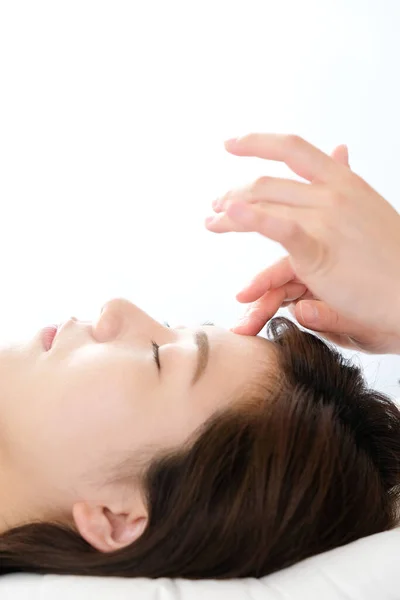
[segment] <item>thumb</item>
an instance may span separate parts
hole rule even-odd
[[[346,145],[342,144],[342,145],[337,146],[333,151],[331,155],[332,158],[337,162],[348,167],[350,167],[349,162],[349,157],[348,148]]]
[[[294,308],[294,313],[296,318],[300,324],[309,329],[322,332],[341,334],[358,337],[362,332],[362,326],[357,324],[350,320],[340,316],[337,312],[333,310],[323,301],[309,300],[297,302]]]

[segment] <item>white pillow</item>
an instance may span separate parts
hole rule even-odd
[[[400,527],[392,530],[363,538],[344,546],[305,560],[297,564],[261,579],[211,580],[194,581],[179,579],[110,578],[57,575],[11,574],[0,577],[0,600],[7,600],[119,600],[214,600],[400,600]]]

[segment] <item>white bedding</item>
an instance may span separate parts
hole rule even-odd
[[[160,578],[156,580],[25,574],[10,574],[0,578],[0,600],[7,600],[107,600],[299,600],[400,600],[400,527],[390,531],[373,535],[303,561],[289,568],[260,579],[243,579],[224,581],[203,580],[199,581]]]

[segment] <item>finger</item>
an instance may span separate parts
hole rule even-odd
[[[243,203],[239,202],[228,206],[226,211],[219,213],[207,218],[205,222],[207,228],[216,233],[225,233],[231,231],[254,231],[254,229],[248,229],[247,224],[236,218],[232,219],[230,215],[231,210],[235,214],[235,206]],[[268,215],[268,218],[290,219],[294,216],[299,216],[301,211],[307,211],[308,209],[300,207],[289,207],[285,205],[262,203],[258,204],[248,205],[258,216],[259,219],[261,215]]]
[[[235,327],[231,328],[231,331],[245,335],[257,335],[267,322],[277,311],[285,300],[292,299],[296,299],[302,296],[306,288],[303,284],[293,283],[289,283],[281,287],[268,291],[264,295],[251,305],[239,322]]]
[[[270,160],[283,162],[297,174],[309,181],[331,182],[342,173],[342,166],[337,163],[329,156],[299,136],[265,133],[252,133],[235,139],[225,141],[225,147],[227,151],[238,156],[252,156]]]
[[[262,176],[250,185],[245,186],[231,190],[224,195],[216,198],[212,203],[213,210],[217,213],[223,212],[226,208],[226,203],[241,200],[250,203],[255,203],[263,201],[285,203],[293,205],[320,206],[324,200],[324,196],[329,198],[329,191],[325,186],[321,189],[316,184],[312,187],[308,184],[288,179]],[[344,166],[349,167],[349,160],[348,149],[346,145],[342,144],[334,149],[331,156],[334,161]]]
[[[263,176],[252,183],[242,187],[231,190],[222,196],[215,199],[212,203],[213,208],[216,213],[224,212],[228,202],[243,201],[250,203],[257,203],[262,201],[284,203],[292,205],[314,206],[323,204],[325,198],[329,199],[329,190],[324,186],[312,185],[285,178],[278,178]],[[349,168],[348,151],[347,146],[343,144],[335,148],[331,156],[334,161]]]
[[[241,201],[251,204],[265,202],[307,207],[320,207],[330,203],[332,192],[327,186],[320,184],[309,184],[288,179],[263,176],[248,185],[230,190],[227,193],[213,201],[212,205],[215,213],[225,212],[229,203]]]
[[[206,218],[205,223],[206,227],[216,233],[222,233],[238,231],[259,232],[261,223],[266,224],[266,222],[272,220],[301,221],[312,218],[311,213],[312,209],[300,207],[266,203],[252,204],[248,204],[241,202],[235,202],[228,205],[226,211],[214,215]]]
[[[342,144],[335,148],[331,155],[333,159],[334,160],[339,163],[345,166],[350,168],[349,162],[349,158],[348,147],[344,144]]]
[[[288,309],[289,311],[296,320],[304,327],[313,331],[328,341],[340,346],[346,348],[359,351],[361,348],[350,336],[345,333],[336,333],[329,331],[322,330],[323,324],[321,323],[320,327],[312,326],[311,323],[305,324],[307,323],[300,318],[296,318],[300,315],[296,311],[296,306],[297,302],[289,304]]]
[[[305,285],[305,290],[301,297],[297,298],[298,301],[308,299],[314,300],[318,299]],[[293,300],[288,300],[283,302],[282,306],[284,307],[293,305]]]
[[[344,335],[352,339],[354,347],[356,342],[363,343],[363,341],[369,340],[373,334],[370,330],[354,321],[341,316],[324,302],[320,301],[301,300],[297,302],[294,309],[296,317],[300,324],[310,329],[317,331],[329,332],[331,334]]]
[[[237,220],[231,219],[225,211],[217,215],[207,217],[204,222],[205,227],[210,231],[214,233],[242,232],[248,232],[252,231],[248,227],[246,223],[242,224]]]
[[[273,240],[280,243],[288,252],[291,256],[291,261],[295,256],[298,264],[304,271],[321,262],[326,251],[323,239],[319,240],[306,230],[310,221],[317,220],[318,216],[314,216],[314,210],[300,207],[291,207],[284,205],[253,205],[238,203],[229,204],[226,212],[206,219],[205,226],[211,231],[216,233],[235,232],[256,232]]]
[[[295,299],[297,300],[291,299],[285,300],[282,304],[282,308],[284,307],[288,307],[294,304],[294,303],[304,299],[307,297],[307,291],[308,293],[307,287],[305,291],[299,298]],[[313,297],[312,299],[314,299]]]
[[[315,264],[320,258],[324,249],[319,241],[306,232],[305,227],[314,217],[312,209],[306,209],[299,207],[290,207],[278,205],[271,205],[267,207],[259,205],[250,205],[239,203],[234,203],[228,207],[226,212],[211,218],[211,221],[206,220],[205,225],[211,232],[222,233],[229,231],[246,232],[256,232],[282,244],[290,255],[301,258],[303,264]]]
[[[256,300],[271,288],[281,287],[290,281],[295,280],[296,276],[294,272],[288,256],[286,256],[271,266],[265,269],[259,273],[236,295],[236,299],[242,303],[248,303]]]

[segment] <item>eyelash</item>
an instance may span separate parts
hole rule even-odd
[[[159,370],[161,367],[159,357],[159,346],[155,341],[151,340],[152,345],[153,349],[153,355],[158,368]],[[204,322],[200,325],[204,326],[206,325],[211,326],[215,326],[215,324],[209,321]],[[170,326],[168,322],[164,321],[163,323],[166,327],[170,328]]]

